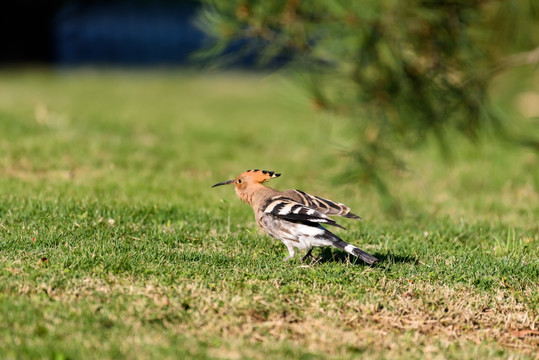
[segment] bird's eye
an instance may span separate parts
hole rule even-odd
[[[242,182],[241,178],[240,180],[239,178],[237,182],[241,184]]]

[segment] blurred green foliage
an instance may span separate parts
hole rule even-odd
[[[509,130],[506,117],[489,100],[489,86],[496,74],[511,67],[539,63],[539,48],[533,49],[539,42],[539,3],[529,0],[497,1],[469,0],[415,0],[357,1],[341,0],[313,1],[285,0],[275,1],[231,0],[207,0],[199,21],[206,32],[215,38],[214,46],[206,53],[226,61],[245,54],[258,55],[262,64],[286,57],[288,66],[309,92],[314,107],[353,121],[357,142],[345,151],[353,161],[346,178],[350,181],[361,180],[375,185],[389,209],[399,212],[384,179],[395,170],[403,169],[405,164],[399,153],[401,149],[417,147],[431,137],[435,138],[444,156],[450,158],[454,135],[475,141],[484,135],[514,140],[518,138],[518,124],[512,123]],[[233,53],[229,46],[236,48],[239,43],[240,51]],[[527,139],[526,143],[537,145],[537,141]]]

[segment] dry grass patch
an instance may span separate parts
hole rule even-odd
[[[20,284],[16,296],[33,296],[43,292],[51,301],[64,303],[74,309],[73,303],[82,302],[90,304],[91,310],[108,319],[110,327],[119,322],[133,330],[128,343],[140,346],[166,344],[167,340],[152,328],[156,324],[175,334],[210,343],[217,338],[226,342],[212,345],[211,355],[228,358],[254,357],[252,345],[273,347],[279,344],[287,344],[314,353],[323,353],[330,356],[344,356],[352,351],[371,354],[374,350],[396,355],[405,350],[435,356],[451,348],[493,343],[505,348],[518,349],[520,354],[536,358],[539,347],[539,314],[519,301],[515,295],[503,290],[491,294],[481,293],[464,286],[449,287],[442,284],[402,282],[386,282],[383,293],[377,290],[369,291],[366,297],[358,298],[343,288],[332,296],[324,286],[315,292],[288,294],[279,293],[279,286],[274,284],[275,289],[264,289],[258,293],[232,290],[226,283],[216,284],[211,288],[187,279],[179,280],[174,286],[163,286],[158,283],[111,276],[108,280],[89,278],[74,281],[61,289],[54,289],[44,284],[37,287]],[[244,351],[238,351],[246,344],[252,344]]]

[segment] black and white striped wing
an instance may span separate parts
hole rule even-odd
[[[286,190],[296,199],[302,204],[306,206],[311,209],[314,209],[324,214],[329,215],[337,215],[353,219],[362,219],[355,214],[350,212],[350,208],[344,204],[336,202],[331,200],[308,194],[300,190]]]
[[[326,215],[314,209],[312,209],[296,201],[285,197],[280,196],[269,199],[262,209],[263,212],[284,219],[292,221],[302,221],[311,223],[332,225],[337,227],[344,228]]]

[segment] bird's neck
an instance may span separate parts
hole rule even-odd
[[[260,192],[260,191],[265,189],[269,189],[269,188],[259,183],[252,183],[254,184],[250,184],[244,189],[240,189],[236,188],[236,192],[239,198],[244,202],[252,206],[253,206],[254,198],[255,194]]]

